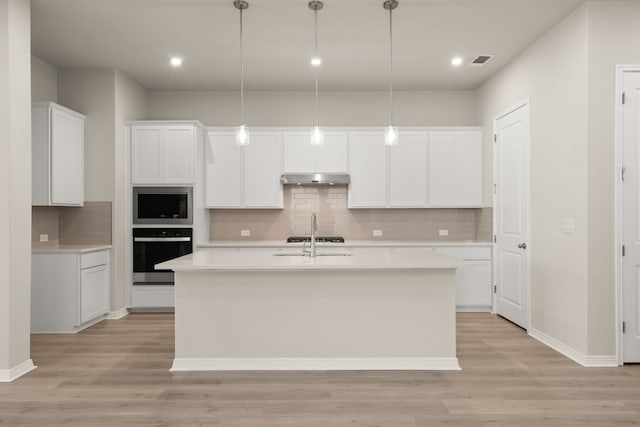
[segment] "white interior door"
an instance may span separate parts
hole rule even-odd
[[[529,318],[529,258],[527,254],[529,241],[528,230],[529,192],[529,107],[526,103],[506,114],[497,117],[495,124],[495,133],[496,137],[494,157],[495,161],[495,195],[494,199],[495,231],[496,241],[494,247],[496,298],[496,312],[516,324],[527,329]]]
[[[639,169],[640,155],[640,134],[639,130],[640,114],[640,72],[624,72],[624,83],[625,103],[622,108],[622,162],[625,172],[625,176],[622,186],[622,243],[625,249],[622,259],[622,316],[625,326],[623,336],[623,363],[629,363],[640,362],[640,214],[640,173]]]

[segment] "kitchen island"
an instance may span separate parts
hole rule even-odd
[[[317,257],[276,255],[266,252],[209,252],[201,251],[157,265],[161,269],[175,270],[175,356],[172,371],[207,370],[316,370],[351,369],[457,370],[455,314],[455,271],[460,263],[454,258],[434,253],[345,254],[339,252]]]

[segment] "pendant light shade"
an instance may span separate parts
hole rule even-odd
[[[388,146],[393,146],[398,144],[398,129],[394,126],[393,113],[393,37],[392,14],[393,10],[398,7],[398,0],[386,0],[383,4],[384,9],[389,11],[389,87],[389,124],[385,129],[385,134],[384,143]]]
[[[318,118],[318,69],[322,62],[322,61],[318,54],[318,31],[317,12],[323,8],[323,1],[313,0],[308,3],[309,8],[314,11],[314,45],[315,47],[314,56],[311,61],[312,66],[314,67],[315,75],[315,125],[311,131],[311,137],[310,141],[311,145],[319,146],[324,144],[324,133],[322,129],[319,125]]]
[[[235,0],[233,3],[234,7],[239,10],[240,22],[240,57],[241,79],[240,89],[241,105],[241,119],[240,124],[236,129],[235,136],[236,144],[241,146],[250,144],[250,134],[249,130],[244,123],[244,55],[243,32],[243,10],[247,9],[249,6],[248,2],[244,0]]]

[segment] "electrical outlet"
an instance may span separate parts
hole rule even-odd
[[[240,235],[243,237],[249,237],[251,235],[251,231],[248,229],[244,229],[240,231]]]
[[[448,236],[449,234],[448,229],[439,229],[439,236]]]
[[[563,232],[566,233],[573,233],[575,228],[575,222],[574,218],[564,218],[563,225]]]
[[[48,242],[48,234],[40,234],[39,236],[40,242]]]
[[[383,230],[378,230],[374,229],[373,232],[373,236],[375,237],[379,237],[383,236]]]

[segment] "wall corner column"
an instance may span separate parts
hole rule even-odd
[[[0,214],[0,232],[3,237],[0,241],[0,382],[11,382],[34,368],[30,355],[30,316],[31,214],[31,55],[30,0],[0,0],[0,197],[4,202]]]

